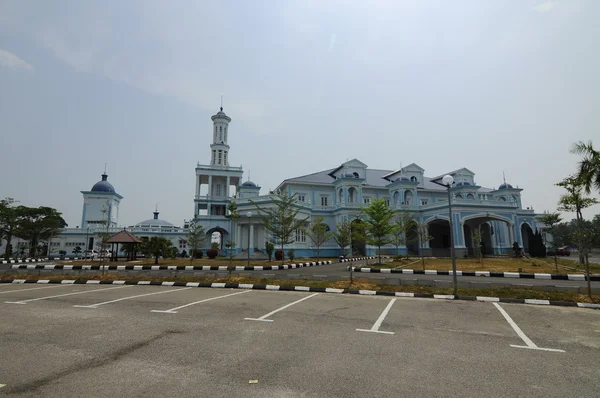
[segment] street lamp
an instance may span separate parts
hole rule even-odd
[[[248,225],[248,242],[247,251],[248,249],[247,264],[249,267],[250,263],[250,222]],[[252,212],[248,211],[247,214],[248,219],[250,219],[252,216]]]
[[[443,185],[447,186],[449,209],[449,217],[450,239],[450,248],[452,265],[453,281],[453,291],[454,299],[458,299],[457,286],[457,279],[456,262],[454,246],[453,226],[452,215],[451,190],[454,180],[451,175],[445,175],[442,180]]]

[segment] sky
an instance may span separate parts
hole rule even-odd
[[[413,162],[423,167],[430,178],[465,166],[474,172],[477,184],[493,188],[505,181],[522,188],[523,205],[539,211],[555,211],[562,189],[553,185],[575,171],[579,157],[568,152],[573,142],[591,140],[600,148],[600,23],[600,1],[588,0],[436,0],[387,0],[169,1],[156,0],[102,1],[68,1],[0,0],[0,197],[12,197],[29,206],[51,206],[60,210],[71,228],[81,224],[82,194],[98,181],[107,163],[108,179],[122,196],[119,224],[128,226],[151,217],[157,204],[161,217],[179,226],[194,215],[195,165],[210,163],[211,116],[217,112],[223,95],[225,112],[233,119],[229,127],[230,165],[244,167],[244,176],[261,185],[263,195],[286,179],[331,168],[356,157],[371,168],[393,170]],[[599,212],[599,205],[583,213],[587,218]]]

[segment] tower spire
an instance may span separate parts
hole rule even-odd
[[[506,183],[505,174],[503,170],[503,181],[506,186]]]
[[[223,111],[223,95],[221,95],[221,102],[220,111]]]

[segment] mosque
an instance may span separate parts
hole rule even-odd
[[[465,167],[430,177],[426,176],[423,168],[413,163],[396,170],[372,169],[358,159],[352,159],[326,170],[284,180],[273,192],[261,194],[261,187],[250,180],[243,181],[243,168],[230,166],[229,126],[232,120],[221,108],[212,118],[212,139],[209,164],[197,164],[195,170],[195,194],[193,200],[195,221],[203,226],[206,232],[205,249],[215,240],[219,242],[222,255],[232,249],[237,257],[245,258],[248,254],[259,257],[264,253],[265,243],[271,239],[262,222],[254,202],[262,207],[271,205],[279,192],[296,196],[300,217],[309,218],[322,217],[331,232],[341,220],[356,220],[362,208],[376,198],[383,198],[393,209],[410,212],[416,221],[427,229],[430,238],[421,244],[413,238],[400,247],[400,253],[418,254],[420,248],[425,255],[449,256],[450,239],[448,190],[441,180],[447,173],[455,179],[451,189],[454,246],[458,257],[473,253],[473,231],[480,229],[486,254],[507,254],[515,241],[527,252],[529,240],[534,230],[543,227],[533,209],[523,209],[521,199],[522,189],[505,182],[492,188],[479,185],[474,172]],[[89,191],[81,191],[83,198],[81,226],[77,228],[66,228],[49,245],[49,256],[55,256],[64,249],[70,257],[76,247],[86,250],[99,250],[99,231],[116,233],[124,229],[142,239],[158,236],[168,238],[180,252],[190,252],[186,240],[189,220],[178,226],[159,218],[159,212],[155,211],[152,218],[127,227],[119,225],[119,205],[123,198],[108,180],[108,176],[105,172]],[[294,235],[294,243],[286,245],[286,249],[294,249],[297,257],[316,257],[315,246],[301,229]],[[359,241],[352,241],[353,254],[374,255],[376,248]],[[340,250],[332,239],[321,247],[320,256],[339,256]],[[227,206],[232,201],[236,203],[241,217],[234,222],[227,218]],[[391,245],[382,248],[385,253],[395,253],[396,248]],[[225,242],[234,242],[234,248],[229,250]]]

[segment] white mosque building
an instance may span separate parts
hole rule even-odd
[[[392,208],[412,213],[416,221],[427,226],[431,240],[423,243],[421,248],[426,255],[441,256],[449,255],[450,237],[447,187],[441,183],[443,175],[450,174],[455,180],[451,189],[455,248],[459,257],[473,252],[473,232],[477,227],[481,229],[484,249],[489,254],[508,254],[515,241],[527,252],[529,239],[534,230],[543,227],[533,209],[523,209],[521,201],[521,188],[504,182],[496,188],[487,188],[478,184],[473,171],[463,168],[428,177],[423,168],[414,163],[397,170],[372,169],[358,159],[352,159],[329,169],[298,177],[285,179],[275,191],[260,195],[261,187],[249,180],[243,182],[243,168],[230,166],[229,126],[232,119],[221,110],[212,116],[212,143],[210,147],[210,161],[207,165],[198,163],[195,169],[195,194],[193,202],[196,221],[204,226],[207,236],[205,248],[209,248],[212,236],[219,235],[222,254],[227,252],[226,241],[235,242],[234,252],[244,259],[248,251],[255,256],[261,255],[270,236],[266,231],[256,207],[250,200],[262,207],[269,207],[277,197],[277,192],[295,196],[300,210],[298,216],[304,218],[323,217],[331,232],[341,220],[355,220],[360,216],[361,208],[376,198],[383,198]],[[157,210],[152,218],[125,228],[119,224],[119,205],[123,198],[108,181],[108,176],[105,172],[90,191],[82,191],[83,199],[81,227],[64,229],[60,235],[52,240],[49,249],[50,256],[57,255],[62,249],[70,256],[77,245],[83,250],[99,249],[98,232],[107,230],[102,222],[108,220],[108,233],[116,233],[125,229],[140,238],[159,236],[170,239],[180,252],[189,251],[186,241],[188,221],[177,226],[160,218]],[[295,243],[286,246],[286,250],[294,248],[296,257],[316,257],[315,247],[307,236],[300,230],[295,233]],[[337,256],[341,252],[332,239],[320,248],[320,256]],[[375,248],[360,242],[353,242],[352,252],[370,255],[375,254]],[[235,223],[226,217],[228,203],[235,201],[241,216]],[[413,239],[399,249],[401,253],[419,253],[419,242]],[[383,250],[391,255],[396,249],[390,245]],[[396,158],[390,163],[398,163]]]

